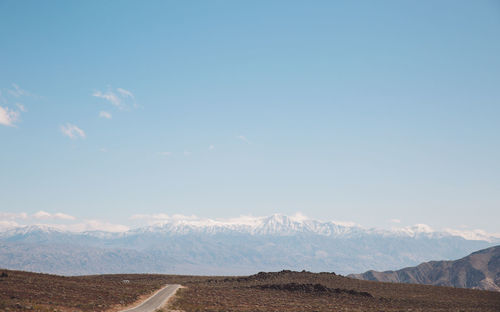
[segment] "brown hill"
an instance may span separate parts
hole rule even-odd
[[[360,274],[351,274],[349,277],[365,280],[388,282],[420,284],[466,288],[471,288],[496,291],[500,291],[500,245],[475,252],[465,257],[455,261],[434,261],[423,263],[415,267],[410,267],[395,271],[388,271],[382,272],[370,271]]]

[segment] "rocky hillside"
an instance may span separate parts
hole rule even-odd
[[[478,251],[456,261],[436,261],[426,262],[414,267],[410,267],[395,271],[387,271],[383,272],[369,271],[362,274],[353,274],[349,276],[359,279],[388,282],[409,283],[459,287],[462,288],[471,288],[496,291],[500,291],[500,245]]]

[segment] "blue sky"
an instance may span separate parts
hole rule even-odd
[[[496,1],[153,1],[2,1],[0,10],[0,212],[7,214],[62,213],[81,219],[127,224],[132,214],[181,214],[215,218],[300,212],[315,219],[352,221],[366,226],[385,227],[424,223],[436,228],[468,228],[500,233],[500,3]]]

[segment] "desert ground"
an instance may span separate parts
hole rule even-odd
[[[262,272],[251,276],[235,277],[191,276],[151,274],[123,274],[68,277],[17,271],[2,270],[0,281],[0,311],[117,311],[145,299],[166,284],[180,284],[184,286],[163,310],[200,311],[458,311],[500,311],[500,292],[434,286],[386,283],[357,280],[331,273],[318,273],[285,271],[266,273]]]

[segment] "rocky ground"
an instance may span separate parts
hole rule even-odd
[[[397,311],[481,311],[496,312],[500,311],[500,292],[445,287],[378,282],[358,280],[331,273],[319,273],[284,271],[258,274],[242,277],[218,277],[136,274],[104,275],[71,277],[3,270],[0,274],[0,311],[115,311],[145,297],[166,284],[179,284],[187,286],[180,290],[168,308],[186,312],[197,311]]]

